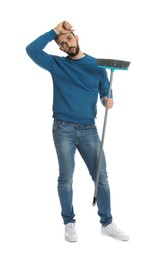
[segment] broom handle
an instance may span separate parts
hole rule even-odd
[[[96,174],[95,188],[93,200],[93,204],[91,205],[95,206],[97,198],[98,184],[99,180],[100,170],[102,158],[103,149],[105,134],[106,127],[108,114],[108,108],[106,108],[105,112],[103,128],[101,141],[99,155]],[[110,79],[110,81],[108,91],[108,97],[109,99],[110,95],[112,87],[113,76],[114,70],[111,70]]]

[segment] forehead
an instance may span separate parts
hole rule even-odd
[[[72,33],[68,33],[64,34],[60,34],[57,38],[57,42],[59,43],[64,41],[68,39],[67,38],[70,36],[74,36],[73,35]]]

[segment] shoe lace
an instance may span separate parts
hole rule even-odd
[[[67,229],[68,228],[70,228],[74,229],[75,228],[74,223],[70,223],[66,224]]]

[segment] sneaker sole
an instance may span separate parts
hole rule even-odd
[[[65,240],[68,242],[77,242],[77,238],[75,239],[71,239],[67,237],[65,237]]]
[[[129,241],[129,238],[125,238],[123,239],[116,237],[117,236],[106,234],[108,233],[101,232],[101,235],[107,236],[115,239],[121,241],[125,241],[123,242]]]

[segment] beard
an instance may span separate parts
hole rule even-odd
[[[77,46],[72,46],[68,48],[70,49],[66,52],[69,56],[74,57],[79,53],[80,49],[78,43]],[[72,50],[73,50],[73,51],[72,52]]]

